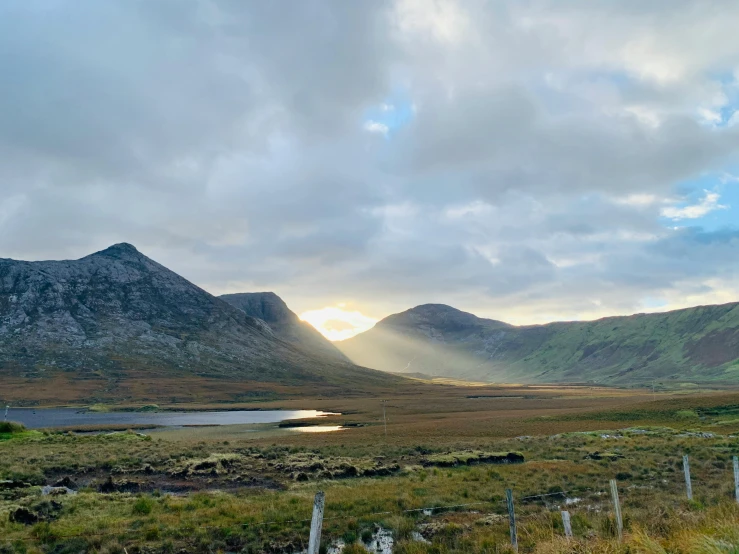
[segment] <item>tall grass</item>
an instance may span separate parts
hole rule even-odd
[[[26,427],[22,423],[11,421],[4,421],[0,423],[0,433],[7,434],[12,434],[21,433],[26,431]]]

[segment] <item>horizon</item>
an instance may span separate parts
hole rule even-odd
[[[545,325],[553,323],[583,322],[600,320],[606,318],[664,313],[713,305],[720,305],[738,303],[738,299],[730,299],[726,301],[709,304],[694,304],[671,308],[655,307],[651,310],[635,312],[606,314],[598,317],[587,319],[561,319],[531,322],[514,323],[493,316],[477,313],[472,309],[464,309],[445,302],[425,302],[374,318],[352,309],[345,303],[340,303],[335,306],[329,306],[300,313],[296,313],[300,320],[309,324],[331,342],[341,342],[371,329],[379,322],[388,317],[424,306],[432,305],[449,307],[481,318],[499,321],[518,327]],[[47,262],[76,261],[93,254],[98,254],[114,247],[131,247],[139,253],[156,262],[157,261],[139,250],[135,245],[129,242],[122,242],[109,245],[102,249],[71,260],[52,259],[40,260],[16,260],[14,261]],[[277,291],[269,290],[237,291],[222,294],[244,293],[261,294],[274,294],[284,301],[283,297]],[[196,283],[192,283],[218,298],[221,294],[211,292]],[[292,310],[289,302],[285,302],[288,308]]]
[[[437,302],[516,325],[585,320],[731,302],[739,296],[739,40],[732,28],[739,5],[712,9],[692,0],[674,4],[477,2],[399,0],[337,4],[323,0],[297,5],[288,14],[267,4],[206,2],[172,5],[59,1],[52,4],[33,1],[0,5],[0,53],[0,70],[7,78],[0,108],[0,257],[28,260],[78,257],[127,240],[167,267],[214,294],[272,289],[330,339],[355,335],[383,317],[426,302]]]

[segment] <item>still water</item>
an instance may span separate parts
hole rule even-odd
[[[11,421],[17,421],[32,429],[81,426],[86,425],[98,426],[103,425],[153,425],[170,427],[200,425],[223,425],[273,423],[287,420],[316,418],[335,414],[314,410],[225,411],[191,412],[159,412],[151,413],[117,412],[100,413],[94,412],[85,412],[72,408],[46,409],[10,408],[7,418]]]

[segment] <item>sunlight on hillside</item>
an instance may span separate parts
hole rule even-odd
[[[373,327],[377,320],[367,316],[356,310],[352,311],[343,309],[342,307],[326,307],[318,310],[309,310],[299,315],[300,319],[309,323],[331,341],[338,341],[350,338]]]

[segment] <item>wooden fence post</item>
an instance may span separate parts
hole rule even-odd
[[[621,509],[620,505],[616,480],[610,480],[610,484],[611,494],[613,502],[617,528],[618,537],[619,541],[623,541],[623,525],[621,513]]]
[[[308,550],[308,554],[319,554],[324,507],[325,497],[324,492],[320,491],[315,495]]]
[[[568,539],[573,537],[572,531],[570,515],[568,511],[561,511],[561,515],[563,523],[565,535]]]
[[[516,524],[513,497],[511,489],[506,489],[506,495],[507,505],[509,516],[510,533],[511,543],[513,547],[514,551],[518,552],[518,545]]]
[[[693,499],[691,479],[689,461],[688,455],[683,455],[683,465],[686,487],[688,501]]]
[[[739,457],[735,456],[734,455],[733,460],[734,477],[735,483],[735,497],[738,504],[739,502]]]

